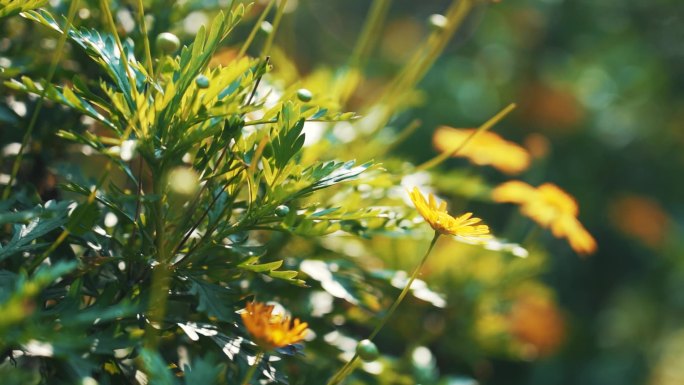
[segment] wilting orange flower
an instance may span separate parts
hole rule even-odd
[[[255,342],[264,349],[269,350],[293,344],[299,342],[304,339],[307,331],[308,324],[296,318],[293,320],[289,317],[277,314],[273,314],[274,306],[258,302],[251,302],[246,304],[246,309],[241,315],[244,324]]]
[[[495,188],[492,193],[493,199],[498,202],[514,203],[520,205],[520,209],[523,214],[531,218],[545,228],[550,228],[554,236],[567,239],[571,247],[579,254],[586,255],[596,251],[596,243],[594,239],[576,218],[579,212],[578,204],[571,196],[554,184],[546,183],[535,188],[523,182],[517,181],[508,181]]]
[[[427,201],[417,187],[413,187],[415,188],[409,193],[410,197],[418,211],[428,224],[437,232],[462,238],[472,241],[482,240],[491,238],[487,225],[480,224],[481,218],[472,217],[472,213],[467,213],[456,218],[452,217],[446,210],[446,202],[442,201],[440,205],[438,206],[434,196],[430,193]]]
[[[509,174],[516,174],[528,168],[530,163],[530,155],[524,148],[512,142],[506,140],[494,133],[485,131],[478,134],[464,147],[458,152],[453,155],[456,157],[464,157],[478,165],[489,165]],[[457,129],[445,126],[441,126],[435,132],[433,136],[433,144],[437,150],[443,152],[452,151],[467,140],[475,131],[475,129]]]

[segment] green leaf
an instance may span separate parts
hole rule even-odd
[[[197,278],[191,277],[191,283],[190,292],[196,296],[199,302],[197,308],[198,311],[205,312],[207,315],[215,317],[222,321],[229,322],[235,320],[235,314],[232,306],[237,300],[237,295],[227,288],[222,286],[207,282]]]
[[[43,6],[47,4],[48,0],[0,0],[0,18],[11,16],[27,11],[36,9]]]
[[[122,93],[130,110],[136,111],[135,96],[142,87],[147,76],[135,58],[133,52],[133,45],[130,40],[122,42],[126,62],[122,60],[121,55],[113,37],[108,34],[102,34],[96,30],[84,28],[70,28],[68,34],[69,39],[83,48],[90,57],[103,68]],[[61,34],[65,33],[50,13],[44,10],[24,12],[26,18],[37,22]],[[126,72],[127,67],[136,81],[134,85],[130,83],[129,76]]]
[[[166,363],[158,352],[146,349],[142,349],[140,354],[144,367],[144,371],[148,379],[147,383],[158,385],[177,385],[178,383],[168,368],[168,364]]]
[[[42,95],[46,88],[45,95],[46,99],[69,107],[90,117],[104,124],[110,128],[118,132],[118,128],[106,117],[99,112],[88,100],[78,95],[68,88],[60,88],[51,84],[41,83],[37,83],[24,75],[20,81],[15,79],[4,83],[7,87],[21,92],[30,93],[38,95]],[[99,106],[103,110],[108,111],[107,107]]]
[[[299,273],[295,271],[277,270],[283,265],[283,260],[280,260],[261,264],[257,264],[259,257],[251,257],[244,262],[237,266],[241,269],[264,274],[274,278],[287,281],[289,283],[299,286],[306,286],[304,280],[294,279]]]
[[[281,260],[273,262],[261,264],[256,264],[258,257],[252,257],[247,260],[239,265],[240,268],[254,272],[261,273],[277,269],[283,264],[283,261]]]
[[[290,160],[300,151],[303,146],[305,140],[305,136],[302,132],[305,123],[304,119],[300,119],[291,127],[283,128],[272,141],[273,153],[276,168],[280,169],[285,167]],[[288,109],[287,108],[283,107],[283,116]],[[289,121],[287,118],[285,122]]]
[[[95,204],[86,202],[77,206],[70,215],[67,224],[67,228],[69,232],[78,235],[83,235],[92,230],[100,217],[100,213],[98,208]]]
[[[184,383],[188,385],[194,385],[198,384],[205,385],[218,385],[226,383],[225,380],[225,374],[226,366],[218,361],[213,355],[210,355],[205,358],[200,358],[193,361],[191,366],[186,366],[184,369],[185,376]]]
[[[5,245],[0,247],[0,261],[1,261],[16,253],[41,247],[42,245],[32,243],[36,240],[50,232],[61,227],[67,222],[68,218],[69,202],[61,202],[59,203],[49,202],[44,206],[37,206],[36,211],[28,216],[36,215],[27,225],[13,225],[13,235],[9,242]]]

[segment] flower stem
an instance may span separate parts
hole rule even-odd
[[[277,31],[285,9],[288,0],[281,0],[277,9],[273,22],[272,27],[273,27],[271,32],[268,36],[266,41],[262,49],[260,58],[265,58],[269,53],[271,49],[274,39],[276,32]]]
[[[161,172],[153,173],[154,180],[153,187],[154,194],[158,195],[158,199],[155,203],[152,217],[154,224],[155,233],[156,255],[155,261],[158,262],[153,268],[149,302],[148,317],[148,324],[146,330],[145,346],[149,349],[153,349],[157,347],[159,336],[153,325],[156,323],[162,326],[166,308],[166,306],[171,285],[171,266],[169,263],[169,257],[167,253],[165,231],[164,183],[161,175],[165,175],[165,172]]]
[[[451,150],[443,153],[417,166],[416,167],[415,171],[423,171],[429,169],[438,165],[462,151],[468,143],[481,133],[490,129],[499,122],[507,115],[516,108],[516,103],[511,103],[483,124],[466,138],[466,139]]]
[[[413,272],[410,278],[400,294],[395,300],[379,323],[376,326],[367,339],[371,340],[378,334],[388,321],[401,303],[410,290],[410,288],[422,269],[437,241],[440,235],[440,232],[436,232],[425,254]],[[338,384],[352,372],[354,367],[359,357],[356,353],[331,379],[328,383],[328,385],[334,385]]]
[[[251,366],[247,372],[242,383],[242,385],[249,385],[249,383],[259,365],[264,355],[264,351],[260,351],[256,354],[254,363]]]
[[[269,2],[255,23],[250,33],[241,48],[237,56],[238,59],[243,57],[246,53],[247,50],[250,46],[262,24],[275,2],[275,0],[270,0]]]

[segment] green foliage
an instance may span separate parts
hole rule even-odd
[[[43,6],[47,3],[47,0],[0,0],[0,18],[11,16],[15,15],[22,12],[32,10],[39,8]]]

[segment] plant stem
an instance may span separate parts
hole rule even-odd
[[[264,355],[264,351],[260,351],[255,355],[255,360],[253,364],[249,369],[246,374],[242,383],[242,385],[249,385],[249,383],[254,375]]]
[[[445,15],[448,22],[443,30],[434,31],[406,63],[403,68],[378,98],[378,103],[385,107],[381,110],[381,115],[369,136],[373,136],[379,131],[384,128],[391,118],[403,107],[406,97],[417,85],[436,61],[474,6],[473,0],[453,0]]]
[[[238,59],[243,57],[250,46],[257,33],[266,17],[270,11],[276,0],[271,0],[261,14],[257,20],[244,44],[242,46],[237,56]]]
[[[148,317],[148,324],[145,335],[145,344],[148,349],[156,348],[158,340],[158,336],[157,332],[152,325],[155,322],[162,322],[164,315],[170,287],[170,267],[166,250],[165,230],[164,199],[163,171],[153,170],[154,186],[154,192],[158,197],[155,206],[154,215],[152,216],[155,223],[155,240],[157,251],[155,261],[157,265],[153,267],[152,279],[150,293]]]
[[[357,68],[363,65],[365,59],[373,47],[380,35],[380,30],[383,25],[389,9],[390,0],[375,0],[372,4],[360,36],[355,45],[354,50],[350,58],[349,66],[353,68]]]
[[[142,0],[138,0],[137,4],[139,17],[139,22],[141,30],[141,34],[143,35],[143,41],[146,58],[147,69],[149,73],[149,77],[153,79],[155,78],[154,73],[154,67],[152,59],[149,38],[145,21],[145,17],[144,8]]]
[[[437,241],[440,235],[440,232],[436,232],[425,254],[413,272],[409,280],[399,295],[395,300],[378,325],[374,329],[367,339],[372,340],[381,330],[394,313],[410,290],[410,288],[422,269]],[[353,371],[353,367],[356,363],[359,357],[356,353],[331,379],[328,383],[328,385],[337,385]]]
[[[457,145],[453,150],[444,152],[441,154],[431,159],[416,167],[416,171],[422,171],[437,166],[449,158],[454,156],[458,153],[479,134],[490,129],[499,122],[515,108],[517,104],[510,104],[482,125],[465,139],[465,140]]]
[[[345,89],[340,95],[340,102],[343,106],[356,89],[358,85],[358,77],[356,75],[364,65],[368,55],[375,45],[378,39],[381,35],[381,30],[389,10],[390,0],[374,0],[370,8],[361,33],[357,41],[353,51],[349,59],[347,67],[344,73],[336,83],[335,89]]]
[[[26,131],[22,139],[18,154],[13,163],[8,182],[4,189],[1,200],[8,200],[12,186],[17,175],[23,159],[24,150],[27,146],[34,128],[37,122],[38,115],[41,110],[50,84],[56,72],[57,66],[61,58],[67,38],[77,11],[78,10],[79,0],[73,0],[70,5],[67,15],[67,19],[64,31],[60,37],[56,47],[56,53],[51,62],[45,84],[46,84],[41,93],[38,101],[34,109]]]
[[[287,0],[281,0],[275,16],[274,18],[272,31],[268,36],[267,40],[262,50],[261,54],[261,58],[265,58],[269,53],[273,43],[276,32],[278,28],[284,12],[285,7],[287,3]]]

